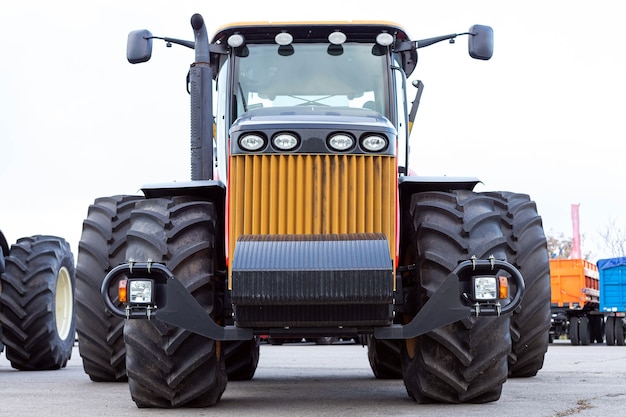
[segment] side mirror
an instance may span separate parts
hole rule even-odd
[[[470,56],[475,59],[488,60],[493,56],[494,40],[493,30],[490,26],[480,25],[473,25],[469,30],[468,51]]]
[[[131,64],[135,64],[145,62],[151,58],[152,46],[152,35],[150,31],[143,29],[145,30],[138,30],[130,32],[128,36],[127,47],[127,59]]]

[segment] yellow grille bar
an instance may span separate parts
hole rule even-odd
[[[235,155],[230,158],[229,213],[229,259],[232,259],[235,244],[240,234],[336,234],[382,232],[387,236],[391,256],[395,257],[395,237],[397,177],[395,159],[390,156],[348,155],[265,155]]]

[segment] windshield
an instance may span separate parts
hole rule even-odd
[[[385,91],[387,69],[386,54],[378,53],[379,48],[371,44],[349,43],[342,45],[316,44],[311,43],[282,46],[249,44],[238,55],[234,83],[236,106],[235,118],[247,111],[262,107],[322,106],[364,108],[387,114],[387,104]]]

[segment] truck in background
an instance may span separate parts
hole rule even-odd
[[[556,339],[569,338],[572,345],[587,345],[606,341],[606,345],[625,345],[624,319],[626,315],[626,257],[599,259],[596,264],[582,259],[550,259],[551,299],[551,310],[552,316],[548,342],[552,343]]]
[[[599,311],[600,291],[598,267],[591,262],[581,259],[550,259],[551,309],[552,317],[549,335],[549,341],[568,337],[573,345],[587,345],[594,342],[602,343],[604,339],[604,315]]]
[[[599,304],[600,312],[606,316],[605,326],[606,344],[610,346],[615,345],[623,346],[625,344],[624,329],[624,319],[626,311],[626,257],[618,257],[598,260],[597,265],[599,272],[599,287],[600,291]]]

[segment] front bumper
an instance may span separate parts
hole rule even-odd
[[[331,252],[339,251],[329,265],[334,265],[333,280],[322,278],[330,275],[328,270],[296,268],[291,264],[300,249],[293,247],[282,253],[290,256],[257,258],[256,265],[233,261],[234,285],[241,279],[242,291],[232,289],[235,325],[223,326],[218,324],[165,265],[158,263],[129,263],[118,266],[109,272],[103,282],[101,292],[107,309],[116,316],[128,319],[155,319],[216,340],[249,340],[256,334],[293,335],[373,334],[377,339],[408,339],[465,318],[480,315],[494,316],[512,313],[520,304],[525,290],[523,278],[518,270],[507,262],[493,259],[469,260],[460,263],[408,324],[393,324],[393,282],[390,260],[377,252],[381,247],[388,248],[384,238],[378,238],[379,242],[363,240],[364,236],[359,235],[330,247]],[[475,301],[466,288],[474,276],[494,276],[502,271],[508,274],[515,293],[505,300]],[[121,306],[109,296],[109,287],[120,279],[145,280],[153,283],[154,298],[148,303],[131,302]],[[346,253],[354,251],[364,251],[373,268],[364,270],[357,264],[351,266]],[[290,246],[289,240],[279,240],[276,244]],[[261,240],[252,245],[274,245]],[[267,267],[273,262],[275,270],[267,272]]]

